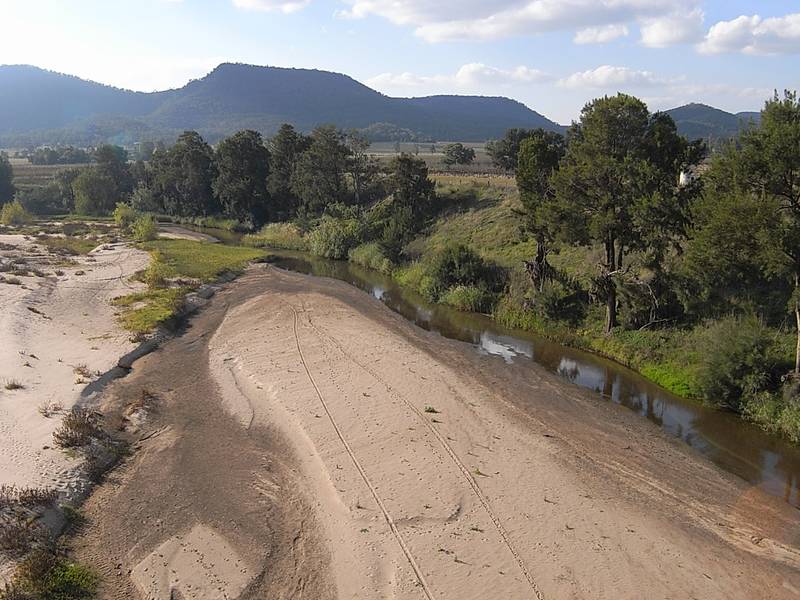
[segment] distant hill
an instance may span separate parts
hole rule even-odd
[[[168,139],[187,129],[195,129],[212,142],[243,128],[256,129],[269,136],[284,122],[291,123],[306,132],[319,124],[333,123],[342,128],[364,129],[377,141],[438,140],[481,141],[501,137],[506,129],[513,127],[542,128],[562,132],[564,128],[518,102],[503,97],[441,96],[408,99],[388,97],[342,74],[316,70],[280,68],[224,63],[201,79],[191,81],[180,89],[151,93],[132,92],[29,66],[0,66],[0,147],[63,143],[87,145],[108,141],[125,144],[146,139]]]
[[[691,139],[704,139],[713,142],[736,137],[742,129],[751,123],[757,123],[760,118],[760,112],[750,112],[730,113],[707,105],[696,103],[692,103],[666,111],[675,121],[680,133]]]

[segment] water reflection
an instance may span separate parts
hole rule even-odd
[[[482,355],[500,357],[507,362],[532,360],[577,385],[594,391],[611,401],[624,406],[655,423],[671,435],[683,441],[723,468],[796,506],[800,506],[800,449],[772,436],[730,414],[710,409],[669,393],[626,368],[597,356],[559,345],[532,334],[503,328],[486,316],[458,311],[429,303],[412,291],[399,286],[390,278],[345,262],[325,260],[298,253],[278,252],[272,259],[277,266],[299,272],[343,280],[371,294],[416,325],[444,336],[473,344]]]

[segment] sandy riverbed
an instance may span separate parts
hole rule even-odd
[[[130,292],[140,284],[129,283],[129,277],[148,263],[148,255],[125,244],[104,245],[85,256],[75,256],[66,261],[23,235],[0,235],[0,255],[5,263],[15,259],[25,261],[20,267],[40,270],[41,276],[5,275],[20,284],[0,283],[0,446],[0,485],[36,486],[56,488],[70,495],[80,493],[83,485],[77,471],[78,462],[53,446],[52,433],[59,423],[61,415],[72,407],[82,396],[91,396],[100,386],[101,376],[115,366],[118,358],[135,347],[128,334],[117,325],[110,299]],[[39,409],[47,404],[61,408],[49,417],[43,416]],[[7,390],[4,383],[13,380],[22,385],[21,389]]]
[[[95,525],[77,540],[78,555],[106,574],[102,597],[315,598],[504,598],[797,598],[800,592],[798,511],[717,469],[640,418],[545,373],[479,357],[471,347],[416,329],[372,298],[344,284],[259,267],[218,295],[182,336],[138,364],[133,377],[115,385],[118,407],[147,385],[161,398],[150,425],[155,435],[139,443],[140,452],[85,507]]]

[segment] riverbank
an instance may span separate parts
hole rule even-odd
[[[90,525],[76,541],[77,555],[107,575],[100,597],[129,598],[170,585],[186,597],[188,579],[179,553],[159,564],[151,556],[181,540],[207,557],[205,576],[191,581],[220,581],[225,591],[245,590],[241,597],[289,597],[299,589],[313,598],[488,598],[632,598],[636,597],[793,598],[799,586],[796,510],[712,466],[635,415],[538,369],[479,358],[468,346],[419,330],[369,296],[343,283],[256,267],[215,297],[183,334],[140,362],[131,377],[114,385],[107,410],[120,412],[145,387],[158,399],[134,457],[85,506]],[[227,550],[241,562],[241,577],[216,571]]]

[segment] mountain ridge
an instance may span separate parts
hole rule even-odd
[[[273,67],[223,62],[206,75],[171,90],[143,92],[124,89],[29,65],[0,65],[0,148],[56,144],[93,145],[104,141],[126,145],[139,141],[173,138],[186,129],[195,129],[212,142],[243,128],[250,128],[271,136],[284,121],[305,132],[320,124],[331,123],[346,129],[361,129],[375,141],[430,141],[453,140],[477,142],[501,137],[509,127],[537,128],[563,132],[567,129],[517,101],[506,97],[446,94],[405,98],[387,96],[345,74],[315,69]],[[683,135],[713,140],[735,136],[745,122],[757,118],[758,113],[729,113],[704,104],[692,103],[665,111],[673,117]]]

